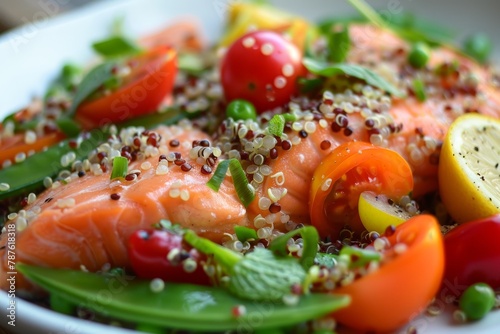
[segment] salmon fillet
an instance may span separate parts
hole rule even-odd
[[[479,112],[500,118],[500,91],[492,82],[492,73],[446,48],[433,51],[430,64],[432,68],[458,61],[461,75],[470,74],[475,76],[474,86],[463,86],[468,78],[455,78],[452,70],[450,75],[438,76],[429,73],[423,77],[427,84],[440,86],[421,103],[412,93],[407,81],[416,75],[404,67],[408,44],[388,32],[365,26],[355,26],[350,29],[354,47],[349,56],[349,61],[371,67],[403,90],[411,92],[406,99],[393,99],[360,83],[347,90],[324,94],[322,100],[300,99],[290,104],[287,111],[296,115],[297,121],[288,125],[283,136],[279,140],[251,121],[234,122],[226,120],[212,137],[186,122],[181,125],[154,129],[162,138],[159,145],[150,156],[130,164],[129,171],[139,171],[137,179],[119,182],[110,180],[109,171],[94,176],[90,169],[84,177],[76,177],[67,185],[47,190],[25,209],[22,219],[17,218],[7,223],[19,225],[16,240],[16,261],[50,267],[79,268],[95,271],[106,265],[128,267],[127,240],[135,230],[148,227],[162,219],[169,219],[221,243],[225,233],[231,235],[235,225],[249,226],[258,230],[261,236],[288,230],[298,223],[309,224],[309,209],[308,205],[310,182],[316,166],[337,146],[347,141],[358,140],[370,142],[396,150],[410,163],[415,175],[415,195],[421,195],[437,190],[437,168],[440,144],[451,122],[464,112]],[[239,157],[257,196],[247,209],[240,203],[230,177],[225,178],[218,193],[205,186],[212,174],[206,172],[206,166],[215,169],[219,158]],[[1,288],[6,289],[7,251],[1,248],[0,259],[3,269],[0,274]],[[18,275],[17,289],[31,289],[30,284]],[[6,246],[6,237],[3,233],[0,246]],[[213,152],[204,157],[203,150],[208,148]],[[165,155],[166,163],[161,163],[161,154]],[[175,151],[179,156],[172,160]],[[271,113],[263,118],[270,119]],[[27,220],[27,226],[20,225]]]

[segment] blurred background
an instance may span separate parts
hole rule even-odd
[[[497,46],[494,53],[500,59],[500,24],[498,14],[500,10],[500,1],[488,0],[384,0],[367,0],[372,6],[383,12],[396,12],[407,11],[412,12],[419,16],[441,24],[450,28],[457,33],[458,38],[462,39],[473,32],[482,32],[487,33]],[[55,16],[75,9],[91,2],[102,2],[115,0],[0,0],[0,33],[12,28],[38,20],[44,20],[49,16]],[[286,7],[300,14],[306,11],[308,16],[312,18],[321,18],[325,16],[334,14],[329,12],[325,14],[324,6],[335,7],[340,15],[354,11],[346,0],[312,0],[304,1],[270,0],[269,2]],[[205,0],[215,7],[221,4],[227,4],[242,0]],[[175,0],[165,0],[166,2],[171,1],[175,4]],[[191,0],[182,0],[187,3]]]

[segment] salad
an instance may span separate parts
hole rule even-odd
[[[318,24],[260,3],[235,3],[229,12],[226,30],[215,45],[205,46],[195,23],[187,20],[135,41],[115,29],[110,37],[91,45],[99,58],[89,66],[66,64],[43,98],[2,120],[0,148],[0,193],[3,227],[0,241],[1,285],[12,301],[19,295],[63,313],[107,323],[119,320],[125,326],[148,332],[186,331],[249,331],[274,330],[296,332],[331,331],[344,328],[377,332],[398,330],[421,312],[437,313],[443,303],[454,305],[455,322],[478,321],[498,306],[500,252],[495,241],[500,232],[499,192],[497,185],[500,101],[498,74],[488,65],[489,41],[481,34],[467,40],[462,51],[451,45],[443,32],[421,30],[409,15],[386,21],[362,1],[352,1],[360,16],[327,20]]]

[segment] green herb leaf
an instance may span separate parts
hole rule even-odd
[[[113,36],[104,40],[96,42],[92,44],[93,49],[102,56],[108,58],[118,57],[125,56],[133,55],[142,52],[142,49],[134,42],[124,37],[118,36]]]
[[[255,195],[255,191],[251,187],[246,176],[244,171],[239,160],[234,159],[230,159],[229,165],[229,169],[232,177],[236,192],[240,200],[246,208],[254,199]]]
[[[36,284],[49,292],[74,305],[83,305],[94,312],[120,320],[171,329],[177,329],[198,332],[211,332],[240,331],[251,332],[262,329],[277,328],[298,324],[327,315],[349,304],[350,300],[349,296],[320,293],[301,296],[299,302],[292,306],[278,302],[274,303],[250,301],[235,297],[223,288],[165,282],[165,288],[160,292],[152,292],[150,288],[150,280],[143,280],[122,274],[116,278],[76,270],[54,269],[31,266],[18,263],[17,269]],[[239,317],[234,317],[232,310],[240,304],[247,311]],[[113,298],[97,298],[105,293]],[[259,321],[255,321],[255,315],[259,315]],[[272,305],[272,312],[263,312],[269,310]]]
[[[319,90],[323,87],[324,79],[322,78],[314,78],[310,79],[302,77],[298,79],[298,83],[300,91],[305,94],[314,92]]]
[[[404,95],[401,91],[388,82],[383,78],[369,69],[359,65],[342,63],[334,65],[308,58],[304,58],[303,63],[310,72],[317,75],[328,77],[339,75],[345,75],[354,77],[360,79],[373,86],[381,89],[395,96],[400,97]]]
[[[236,235],[239,241],[244,242],[250,240],[257,240],[259,239],[257,233],[254,229],[243,226],[235,226],[234,229]]]
[[[334,63],[340,63],[346,60],[348,54],[351,46],[351,43],[349,34],[349,30],[347,25],[343,25],[335,29],[337,30],[327,34],[328,51],[328,55],[327,59]]]
[[[288,255],[288,240],[293,237],[300,235],[303,240],[303,247],[302,254],[300,262],[306,271],[314,264],[314,260],[316,256],[319,237],[317,230],[311,226],[306,226],[289,232],[274,239],[270,244],[269,249],[282,256]]]
[[[423,102],[427,99],[425,88],[425,86],[422,80],[418,79],[416,79],[412,81],[413,90],[418,101]]]
[[[216,169],[216,170],[209,181],[208,181],[206,185],[211,189],[215,191],[219,190],[220,186],[224,180],[228,169],[229,167],[229,160],[224,160],[219,163]]]
[[[81,129],[80,125],[77,122],[70,118],[66,117],[63,115],[56,120],[56,123],[58,127],[67,137],[71,138],[76,136],[80,133]]]
[[[77,90],[73,100],[70,108],[67,113],[68,117],[73,117],[79,105],[88,97],[113,76],[112,69],[116,64],[113,62],[104,62],[94,68],[84,77]]]
[[[482,64],[486,63],[490,55],[493,48],[492,42],[489,37],[485,34],[482,33],[478,33],[468,37],[464,42],[463,50],[466,54],[473,58],[477,61]]]
[[[348,0],[358,11],[362,15],[371,23],[381,28],[391,30],[405,40],[412,42],[425,42],[432,46],[436,46],[450,42],[454,35],[451,31],[433,23],[421,20],[418,20],[411,14],[404,13],[399,15],[392,15],[387,18],[384,18],[375,11],[368,3],[363,0]]]
[[[315,262],[317,264],[320,266],[323,266],[328,268],[332,268],[336,266],[338,262],[338,255],[327,253],[319,253],[319,251],[316,255]]]
[[[277,114],[271,118],[271,119],[268,124],[268,129],[269,133],[275,136],[281,137],[283,134],[285,123],[285,119],[283,115]]]
[[[113,165],[111,174],[110,179],[112,180],[118,178],[123,178],[127,175],[128,171],[128,159],[124,157],[120,156],[116,156],[118,157],[113,158],[112,163]]]

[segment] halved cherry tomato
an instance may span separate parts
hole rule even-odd
[[[444,236],[445,245],[446,265],[442,291],[444,295],[453,295],[457,297],[469,286],[475,283],[487,283],[494,289],[500,288],[500,214],[487,218],[465,223],[455,228]]]
[[[221,81],[227,102],[237,99],[243,99],[251,102],[256,108],[259,113],[286,104],[297,91],[297,78],[303,74],[305,70],[301,62],[301,53],[297,47],[278,33],[269,31],[256,31],[247,34],[235,41],[228,49],[222,61],[221,70]]]
[[[372,191],[378,194],[383,194],[396,201],[403,196],[409,194],[413,188],[413,178],[411,169],[406,160],[394,151],[367,143],[354,141],[343,144],[338,147],[327,156],[316,169],[313,176],[310,195],[310,213],[311,221],[322,237],[329,236],[335,239],[339,237],[339,232],[348,224],[354,232],[361,233],[364,229],[358,214],[358,202],[360,194],[364,191]]]
[[[174,83],[177,71],[176,52],[172,49],[165,46],[160,46],[151,50],[128,61],[131,72],[124,78],[120,88],[108,95],[102,96],[83,103],[79,106],[76,112],[76,118],[84,127],[89,128],[100,126],[110,123],[120,122],[131,118],[150,113],[155,112],[163,100],[171,93]]]
[[[183,238],[181,234],[176,234],[170,231],[150,229],[134,231],[129,240],[129,244],[128,253],[133,270],[138,277],[151,279],[155,278],[159,278],[169,282],[190,283],[195,284],[206,285],[210,285],[210,280],[203,268],[201,261],[205,261],[207,257],[183,242]]]
[[[358,279],[351,284],[335,289],[333,293],[346,294],[351,297],[351,304],[346,308],[336,312],[332,315],[338,322],[364,332],[386,332],[394,330],[407,323],[427,306],[434,297],[440,286],[444,270],[444,247],[439,225],[435,217],[428,215],[418,215],[398,226],[393,234],[387,237],[391,246],[386,252],[390,258],[382,263],[380,268],[376,271]],[[406,244],[406,249],[399,254],[394,251],[395,244]]]
[[[16,155],[23,153],[27,155],[30,152],[39,152],[45,148],[57,143],[62,140],[65,136],[60,132],[54,132],[46,134],[42,136],[38,136],[33,143],[25,143],[25,133],[16,134],[11,137],[3,138],[0,144],[0,167],[7,160],[14,162]]]

